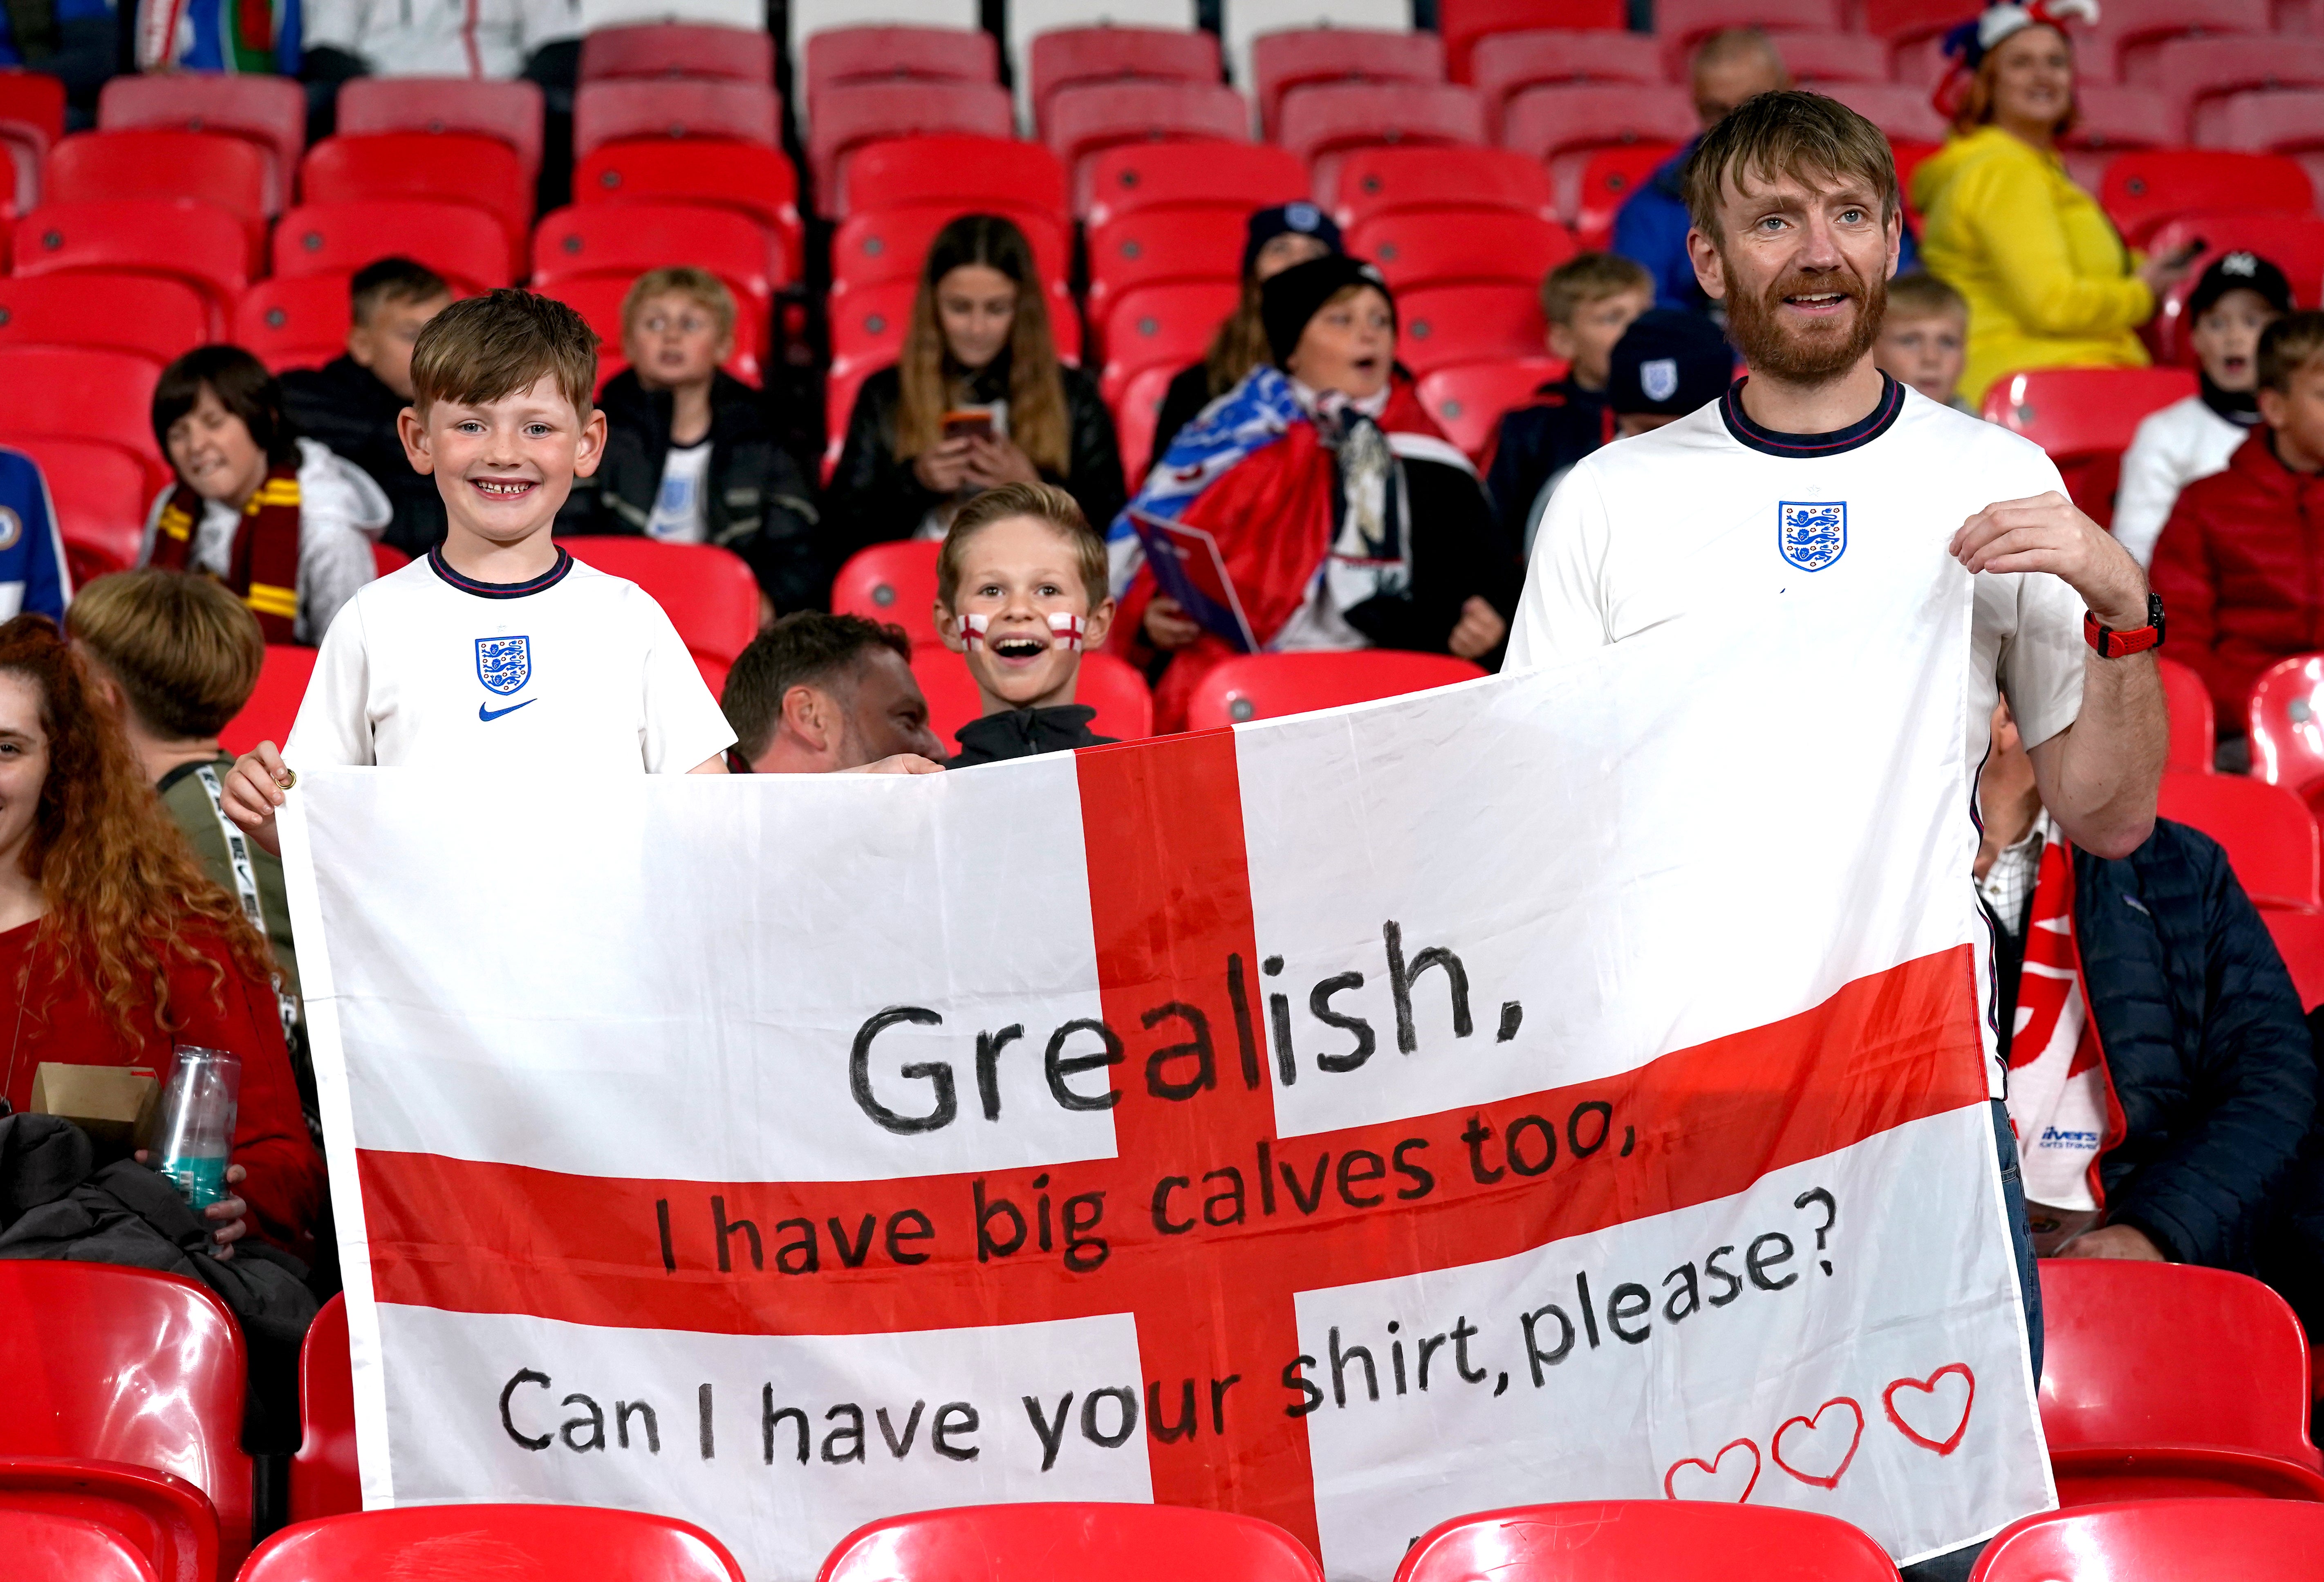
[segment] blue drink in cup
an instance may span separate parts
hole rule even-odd
[[[171,1072],[161,1097],[151,1154],[159,1171],[171,1179],[197,1213],[230,1195],[225,1180],[238,1099],[240,1063],[230,1051],[180,1044],[175,1050]]]

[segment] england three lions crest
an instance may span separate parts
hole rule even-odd
[[[476,666],[479,680],[489,691],[506,697],[522,689],[531,678],[528,636],[505,636],[475,639]]]
[[[1830,567],[1840,558],[1847,548],[1847,506],[1845,502],[1779,503],[1778,540],[1781,555],[1788,562],[1804,571],[1816,572]]]

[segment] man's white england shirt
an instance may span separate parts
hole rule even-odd
[[[489,773],[496,768],[546,765],[582,772],[686,772],[721,754],[736,738],[661,606],[636,585],[583,565],[560,548],[553,569],[525,584],[482,584],[452,569],[437,551],[361,588],[330,624],[285,752],[295,764],[438,765]]]

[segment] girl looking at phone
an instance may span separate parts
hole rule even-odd
[[[929,247],[898,365],[870,375],[858,393],[829,494],[835,561],[871,543],[917,537],[942,538],[958,507],[977,492],[1007,484],[1053,483],[1067,489],[1091,521],[1110,521],[1123,502],[1124,489],[1114,429],[1093,380],[1056,357],[1043,287],[1024,233],[1003,217],[967,214],[947,225]]]

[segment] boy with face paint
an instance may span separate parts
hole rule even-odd
[[[1054,485],[1009,484],[977,495],[958,513],[940,550],[936,622],[946,647],[963,654],[980,693],[983,715],[954,733],[963,751],[948,765],[956,768],[1111,742],[1089,729],[1095,711],[1074,701],[1082,652],[1102,643],[1114,614],[1104,541],[1090,526],[1071,495]]]

